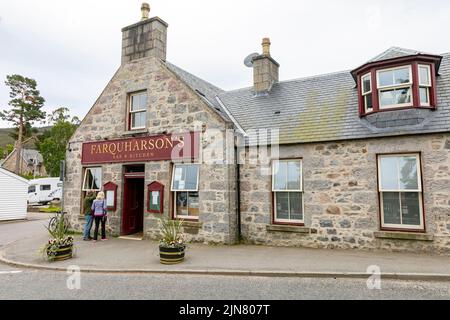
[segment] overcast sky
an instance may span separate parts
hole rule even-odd
[[[226,90],[250,86],[252,82],[252,71],[243,65],[243,60],[248,54],[261,51],[261,38],[270,36],[272,43],[271,55],[281,64],[279,77],[283,80],[352,69],[392,46],[398,46],[433,53],[450,52],[448,33],[450,29],[450,1],[446,0],[337,1],[252,0],[231,1],[209,0],[152,0],[150,16],[158,16],[169,24],[168,37],[168,60],[194,74]],[[62,106],[69,107],[73,115],[84,116],[120,65],[121,41],[121,28],[139,21],[141,0],[77,0],[0,0],[0,109],[5,109],[9,100],[8,88],[3,84],[7,74],[17,73],[37,80],[39,88],[46,101],[46,111]],[[0,127],[7,127],[7,123],[0,121]]]

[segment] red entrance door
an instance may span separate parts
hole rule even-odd
[[[144,207],[144,176],[137,174],[125,174],[124,191],[123,210],[122,221],[122,235],[128,235],[138,233],[143,231]]]

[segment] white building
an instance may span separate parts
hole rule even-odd
[[[25,219],[27,215],[27,200],[29,181],[7,170],[0,168],[0,221]]]

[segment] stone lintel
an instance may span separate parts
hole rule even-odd
[[[149,133],[148,129],[139,129],[141,130],[126,131],[121,134],[124,137],[132,137],[138,135],[142,135],[147,134]]]
[[[434,235],[430,234],[422,233],[418,233],[396,232],[392,232],[381,231],[377,232],[374,232],[374,234],[375,238],[386,239],[395,239],[406,240],[425,241],[433,241],[434,239]]]
[[[286,232],[293,233],[308,234],[312,234],[317,233],[317,230],[307,227],[296,226],[282,225],[266,225],[266,230],[270,232]]]

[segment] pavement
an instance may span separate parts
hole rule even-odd
[[[69,266],[79,266],[82,272],[105,273],[143,273],[166,274],[194,274],[248,276],[281,277],[312,277],[367,278],[370,274],[379,270],[383,278],[403,280],[429,280],[450,281],[450,256],[437,256],[422,254],[391,253],[383,251],[372,252],[344,250],[328,250],[297,248],[286,248],[244,245],[230,246],[210,246],[199,244],[190,244],[187,249],[185,262],[178,265],[168,266],[160,264],[158,243],[153,241],[138,241],[113,238],[105,242],[84,242],[79,235],[75,237],[75,255],[73,259],[60,262],[47,262],[38,251],[49,240],[44,227],[41,231],[35,231],[27,237],[9,243],[0,248],[0,262],[23,268],[66,271]],[[372,265],[372,271],[367,271]]]

